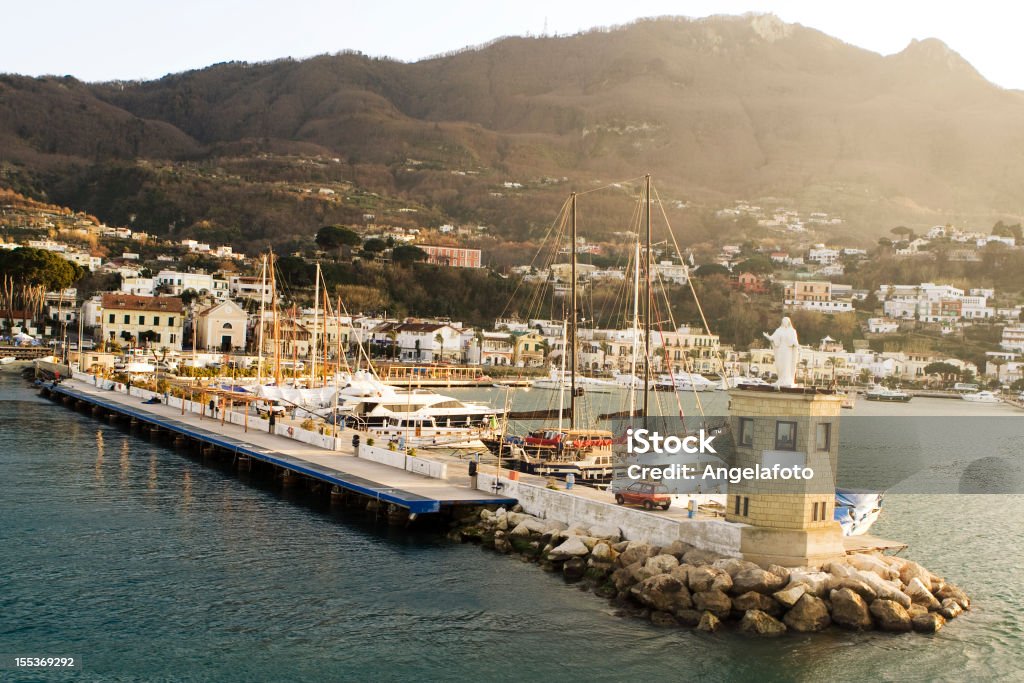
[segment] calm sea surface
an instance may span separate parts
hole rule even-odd
[[[408,533],[311,506],[306,500],[249,484],[179,453],[41,399],[10,373],[0,376],[0,654],[81,656],[84,668],[79,674],[0,672],[0,680],[332,681],[349,680],[695,680],[899,681],[1024,679],[1024,496],[891,493],[873,533],[910,542],[909,556],[965,587],[977,607],[934,637],[844,633],[762,640],[727,633],[708,635],[682,630],[664,630],[613,616],[608,603],[523,563],[425,533]],[[1023,457],[1024,427],[1002,458]]]

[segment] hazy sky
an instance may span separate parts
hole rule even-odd
[[[154,78],[170,73],[230,60],[260,61],[286,56],[301,57],[350,49],[409,61],[508,35],[539,34],[567,34],[592,27],[626,23],[640,17],[679,15],[694,17],[749,12],[772,12],[784,20],[818,29],[852,44],[885,54],[901,51],[913,38],[939,37],[973,64],[986,78],[1004,87],[1024,89],[1024,40],[1020,39],[1024,5],[1010,1],[922,2],[915,0],[751,0],[604,1],[518,0],[514,2],[451,0],[390,1],[264,0],[8,0],[3,3],[4,34],[0,44],[0,72],[71,75],[87,80]]]

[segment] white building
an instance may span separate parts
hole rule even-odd
[[[168,270],[161,270],[155,278],[155,289],[165,289],[167,293],[177,296],[186,291],[191,290],[201,295],[208,294],[219,300],[226,300],[229,296],[229,284],[227,280],[218,279],[209,274],[201,272],[197,273]]]
[[[1017,324],[1013,325],[1007,325],[1003,330],[1000,346],[1005,350],[1010,351],[1024,352],[1024,324]]]
[[[899,321],[887,318],[868,318],[868,332],[874,334],[890,334],[898,332],[899,328]]]
[[[830,265],[836,262],[839,258],[840,254],[839,250],[833,248],[827,247],[823,244],[818,244],[808,250],[807,261],[814,262],[823,265]]]
[[[129,294],[140,296],[153,296],[155,291],[156,283],[154,278],[136,277],[123,277],[121,282],[120,291]]]
[[[197,347],[208,351],[218,351],[227,352],[244,350],[246,346],[247,314],[239,305],[232,301],[228,300],[206,308],[198,313],[195,320]]]

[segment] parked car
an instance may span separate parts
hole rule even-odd
[[[663,510],[668,510],[671,504],[671,499],[667,487],[663,484],[656,484],[641,482],[636,482],[615,493],[616,503],[620,505],[641,505],[648,511],[660,506]]]

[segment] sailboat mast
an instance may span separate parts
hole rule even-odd
[[[257,385],[261,386],[263,382],[263,364],[265,316],[267,272],[267,258],[264,254],[262,258],[261,280],[260,303],[258,328],[257,371]]]
[[[560,432],[563,427],[564,399],[564,383],[566,364],[566,356],[569,351],[567,329],[567,322],[563,318],[562,334],[563,352],[560,359],[561,369],[559,377],[559,398],[558,421],[558,428]]]
[[[274,369],[275,385],[281,386],[280,341],[280,331],[278,311],[276,291],[276,280],[273,254],[272,249],[269,253],[269,267],[271,283],[272,317],[272,331],[274,343]]]
[[[311,358],[309,387],[313,388],[315,384],[317,355],[318,351],[317,342],[317,335],[319,319],[318,313],[319,305],[320,273],[320,265],[318,261],[316,264],[316,271],[314,305],[313,328],[311,343]]]
[[[651,287],[652,282],[651,265],[652,250],[651,245],[651,177],[649,173],[645,176],[646,232],[646,244],[645,269],[646,285],[644,311],[644,348],[645,352],[643,398],[643,411],[644,427],[647,429],[649,404],[649,384],[651,376],[651,360],[650,349],[652,304]]]
[[[629,414],[631,418],[635,416],[636,400],[636,371],[639,340],[639,307],[640,247],[639,233],[635,245],[633,285],[632,343],[630,373],[629,400]]]
[[[570,392],[570,428],[574,429],[576,425],[576,411],[575,407],[576,399],[577,347],[577,276],[576,272],[577,260],[576,254],[577,236],[577,196],[574,191],[571,196],[571,235],[570,254],[571,262],[570,309],[570,328],[571,338],[566,341],[571,341],[570,369],[571,373]]]

